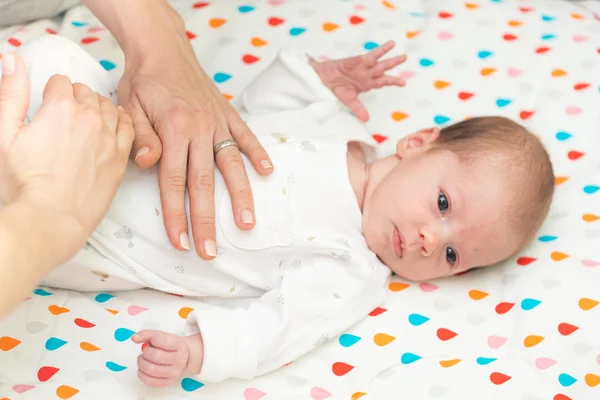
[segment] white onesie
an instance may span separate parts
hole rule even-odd
[[[239,230],[235,224],[230,199],[222,175],[215,171],[215,196],[218,257],[208,262],[198,257],[194,250],[183,252],[172,247],[164,230],[156,169],[140,170],[131,163],[107,215],[89,239],[88,244],[70,262],[51,273],[44,281],[45,285],[80,290],[116,290],[146,287],[177,294],[221,299],[221,305],[197,309],[187,319],[188,334],[200,331],[204,339],[205,352],[203,368],[198,378],[205,382],[216,382],[230,377],[251,378],[278,368],[308,352],[328,338],[335,336],[358,322],[383,301],[390,272],[368,248],[361,232],[361,213],[349,179],[346,159],[347,141],[361,141],[365,149],[372,152],[375,143],[359,121],[341,109],[338,100],[321,82],[303,52],[284,48],[267,69],[252,81],[238,99],[238,108],[271,157],[275,167],[271,177],[260,177],[244,157],[255,201],[256,227],[250,231]],[[43,82],[56,72],[73,77],[88,74],[81,82],[108,96],[114,91],[114,83],[105,78],[100,66],[91,66],[91,57],[77,45],[60,38],[49,37],[22,47],[36,86],[32,90],[32,104],[40,104]],[[238,306],[238,298],[247,298],[244,306]]]

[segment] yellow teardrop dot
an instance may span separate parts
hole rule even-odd
[[[451,367],[457,364],[462,361],[459,359],[453,359],[451,360],[444,360],[439,362],[442,367],[447,368]]]
[[[595,307],[599,304],[599,302],[595,300],[587,298],[581,298],[578,303],[580,308],[585,311],[589,310]]]
[[[560,252],[559,252],[556,251],[551,253],[551,258],[555,261],[560,261],[565,259],[570,256],[567,255],[567,254]]]
[[[390,343],[396,339],[394,336],[386,335],[388,334],[379,333],[374,336],[374,341],[376,345],[380,346],[384,346]]]
[[[545,337],[534,335],[529,335],[524,339],[524,343],[525,347],[531,347],[535,346],[541,342],[545,339]]]
[[[394,292],[398,292],[403,290],[409,287],[411,285],[399,282],[391,282],[389,285],[389,290]]]
[[[488,293],[478,290],[470,290],[469,293],[469,297],[473,299],[474,300],[480,300],[488,296]]]
[[[599,219],[600,219],[600,216],[599,216],[592,214],[584,214],[582,218],[583,218],[584,221],[589,222],[593,222]]]
[[[195,310],[194,309],[189,307],[184,307],[179,310],[178,314],[181,318],[186,319],[191,312]]]

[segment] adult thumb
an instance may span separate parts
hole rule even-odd
[[[29,82],[29,78],[24,61],[21,56],[15,53],[6,53],[1,56],[2,66],[2,77],[0,81],[0,145],[7,147],[11,144],[18,132],[23,126],[29,104],[29,95],[30,91]]]
[[[162,153],[162,145],[161,141],[148,117],[141,107],[133,107],[130,112],[135,132],[135,138],[133,144],[131,153],[137,166],[142,169],[149,168],[156,164],[161,157]]]

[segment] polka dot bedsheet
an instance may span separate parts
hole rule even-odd
[[[172,1],[185,19],[189,37],[202,64],[226,96],[234,99],[247,82],[271,61],[280,47],[289,46],[304,49],[320,60],[359,54],[393,38],[398,44],[393,54],[408,53],[408,61],[392,72],[407,79],[407,87],[383,89],[362,96],[372,117],[367,126],[386,150],[400,137],[423,127],[448,124],[474,115],[501,114],[524,124],[544,141],[554,163],[557,193],[548,219],[530,246],[502,266],[441,280],[413,284],[393,277],[386,302],[371,312],[362,322],[328,341],[308,355],[268,375],[249,381],[231,380],[213,386],[189,377],[169,389],[154,390],[142,386],[136,379],[136,357],[141,349],[127,339],[141,328],[159,328],[181,333],[185,316],[198,304],[196,300],[148,291],[116,293],[78,293],[38,287],[15,312],[0,322],[0,399],[284,399],[472,399],[565,400],[600,399],[600,8],[597,3],[542,0],[441,0],[437,1],[363,0],[258,0]],[[113,38],[84,7],[75,7],[61,19],[40,21],[0,31],[0,51],[10,50],[41,34],[61,34],[81,44],[117,79],[123,70],[123,56]]]

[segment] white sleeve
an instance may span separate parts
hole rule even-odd
[[[389,272],[383,265],[352,260],[350,253],[338,252],[342,254],[314,255],[285,261],[282,266],[282,280],[279,288],[269,291],[259,298],[252,301],[248,308],[227,309],[219,307],[195,310],[187,319],[187,335],[200,331],[204,344],[204,360],[202,370],[197,378],[205,382],[218,382],[230,378],[249,379],[279,368],[309,352],[329,338],[334,337],[357,323],[376,307],[382,303],[385,295]]]
[[[318,102],[324,102],[337,103],[337,98],[321,81],[320,77],[309,63],[309,58],[307,54],[299,50],[291,48],[285,48],[280,50],[277,56],[268,67],[252,80],[235,102],[237,108],[251,115],[258,115],[281,111],[301,109]]]

